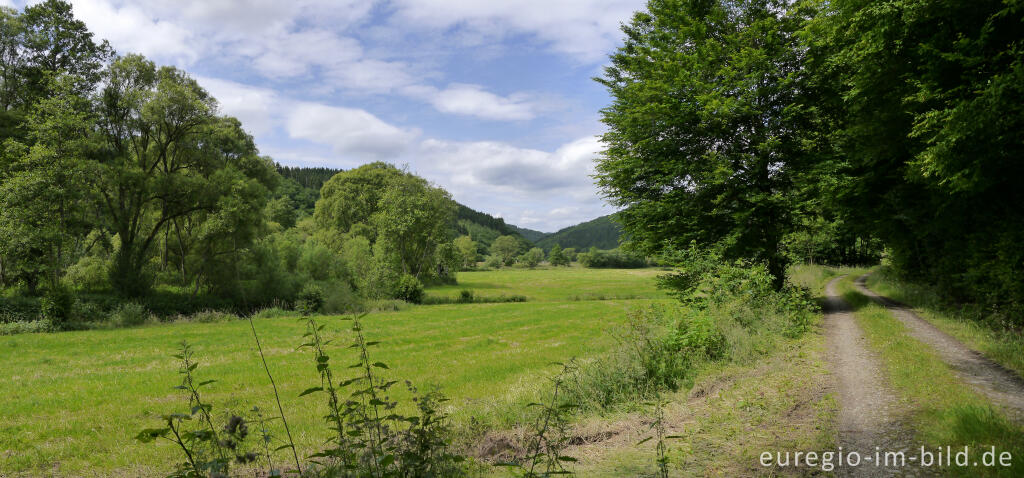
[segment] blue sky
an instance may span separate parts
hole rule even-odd
[[[263,152],[283,164],[348,168],[379,159],[405,166],[452,192],[456,200],[520,226],[551,231],[611,212],[592,183],[593,160],[601,146],[595,137],[603,131],[598,111],[610,101],[604,89],[592,80],[620,41],[619,25],[645,3],[638,0],[296,0],[72,0],[75,12],[99,37],[108,39],[119,53],[139,52],[159,63],[184,68],[220,100],[223,113],[238,116]]]

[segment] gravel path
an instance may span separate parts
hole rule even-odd
[[[906,327],[911,336],[931,346],[946,363],[950,365],[959,378],[996,403],[1006,407],[1017,420],[1024,419],[1024,381],[1016,374],[987,359],[961,342],[938,329],[929,322],[920,317],[907,307],[872,291],[866,287],[865,282],[868,275],[858,277],[854,284],[858,291],[890,310]]]
[[[877,447],[884,451],[894,451],[903,450],[910,454],[909,444],[896,418],[896,398],[886,385],[878,358],[868,348],[865,337],[855,321],[850,306],[837,294],[836,285],[842,277],[831,280],[826,286],[825,315],[825,327],[833,372],[837,380],[839,412],[839,445],[845,453],[855,451],[864,456],[874,456]],[[910,469],[887,468],[865,463],[857,467],[835,468],[837,476],[866,477],[906,475]]]

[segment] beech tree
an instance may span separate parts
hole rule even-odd
[[[716,1],[696,0],[653,0],[624,27],[625,44],[616,51],[599,82],[606,86],[614,101],[601,112],[608,131],[602,138],[608,147],[597,164],[598,183],[611,202],[624,209],[618,215],[634,247],[649,256],[671,246],[684,247],[693,241],[703,246],[720,249],[726,258],[748,258],[765,263],[781,287],[786,263],[779,244],[791,224],[792,179],[802,166],[800,127],[803,119],[796,105],[801,65],[796,32],[802,23],[786,15],[787,2],[779,0]]]

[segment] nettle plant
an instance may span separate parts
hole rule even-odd
[[[188,398],[188,412],[163,415],[164,427],[144,429],[135,437],[146,444],[161,439],[174,443],[181,451],[185,461],[176,465],[171,478],[230,477],[233,467],[241,467],[250,472],[262,472],[261,476],[367,477],[372,478],[460,476],[464,457],[450,452],[450,429],[447,416],[440,407],[448,400],[437,390],[422,394],[408,381],[403,382],[415,405],[415,414],[405,414],[400,411],[399,402],[390,398],[391,389],[400,381],[385,378],[386,364],[370,360],[369,350],[380,342],[365,340],[360,317],[345,319],[352,322],[353,339],[348,348],[356,351],[357,361],[345,368],[352,371],[352,376],[339,378],[332,367],[327,347],[332,341],[324,337],[325,325],[308,316],[302,318],[308,328],[298,349],[311,350],[321,383],[302,392],[300,396],[323,397],[328,413],[323,417],[331,433],[324,449],[310,455],[304,464],[299,459],[278,399],[279,417],[265,417],[260,409],[254,407],[249,418],[228,414],[221,423],[215,419],[212,405],[203,401],[200,390],[216,382],[212,380],[198,381],[194,374],[198,366],[191,345],[183,342],[181,352],[173,356],[181,362],[182,383],[174,388],[184,392]],[[287,449],[291,451],[295,467],[286,469],[274,465],[274,453]],[[287,433],[287,441],[274,439],[267,424],[281,418]],[[248,443],[250,423],[257,426],[260,433],[259,443]],[[272,384],[274,379],[266,369]]]

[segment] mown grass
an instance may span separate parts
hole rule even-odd
[[[179,381],[171,355],[183,339],[194,345],[199,377],[219,380],[207,388],[206,397],[220,413],[249,410],[254,404],[265,410],[274,409],[270,387],[261,367],[247,322],[171,323],[126,329],[19,335],[0,338],[0,362],[5,365],[0,384],[0,470],[13,475],[112,476],[158,476],[177,458],[171,446],[142,446],[131,439],[141,428],[159,425],[159,415],[183,408],[182,394],[170,388]],[[372,354],[390,366],[392,377],[411,380],[423,390],[436,385],[449,397],[453,421],[461,427],[510,424],[520,420],[516,413],[546,382],[540,377],[554,368],[550,362],[599,354],[614,345],[606,330],[624,319],[628,311],[652,300],[569,300],[579,288],[610,296],[625,290],[642,297],[663,297],[651,279],[658,271],[559,269],[464,273],[452,290],[471,289],[478,295],[502,290],[530,295],[531,302],[418,306],[399,311],[372,313],[363,319],[367,339],[383,342]],[[294,318],[260,318],[255,323],[300,451],[316,452],[327,432],[320,418],[325,412],[319,400],[297,394],[319,382],[309,353],[295,350],[306,327]],[[338,317],[324,317],[328,335],[340,339],[333,359],[339,366],[353,361],[341,344],[347,344],[349,323]]]
[[[430,288],[426,296],[443,297],[457,300],[461,291],[465,289],[472,290],[477,298],[523,295],[529,301],[603,300],[614,299],[667,299],[667,294],[654,286],[654,277],[665,272],[654,268],[642,269],[591,269],[575,266],[569,267],[544,267],[535,269],[509,268],[496,270],[461,272],[458,276],[458,284]]]
[[[840,291],[854,309],[857,322],[864,332],[872,349],[880,355],[890,383],[911,412],[910,422],[919,441],[927,447],[951,446],[955,449],[968,445],[973,452],[972,460],[980,460],[980,452],[994,445],[998,452],[1009,451],[1013,457],[1013,467],[957,467],[941,469],[942,474],[956,476],[1019,476],[1024,465],[1024,428],[1012,422],[985,398],[972,390],[955,376],[950,367],[943,362],[932,348],[908,335],[905,326],[888,311],[853,289],[852,281],[855,277],[850,275],[840,283]]]
[[[995,327],[984,321],[984,312],[952,304],[932,288],[925,285],[912,283],[901,280],[887,268],[881,267],[873,269],[867,281],[868,287],[878,293],[912,307],[922,317],[944,332],[956,338],[993,361],[1024,376],[1024,331]]]

